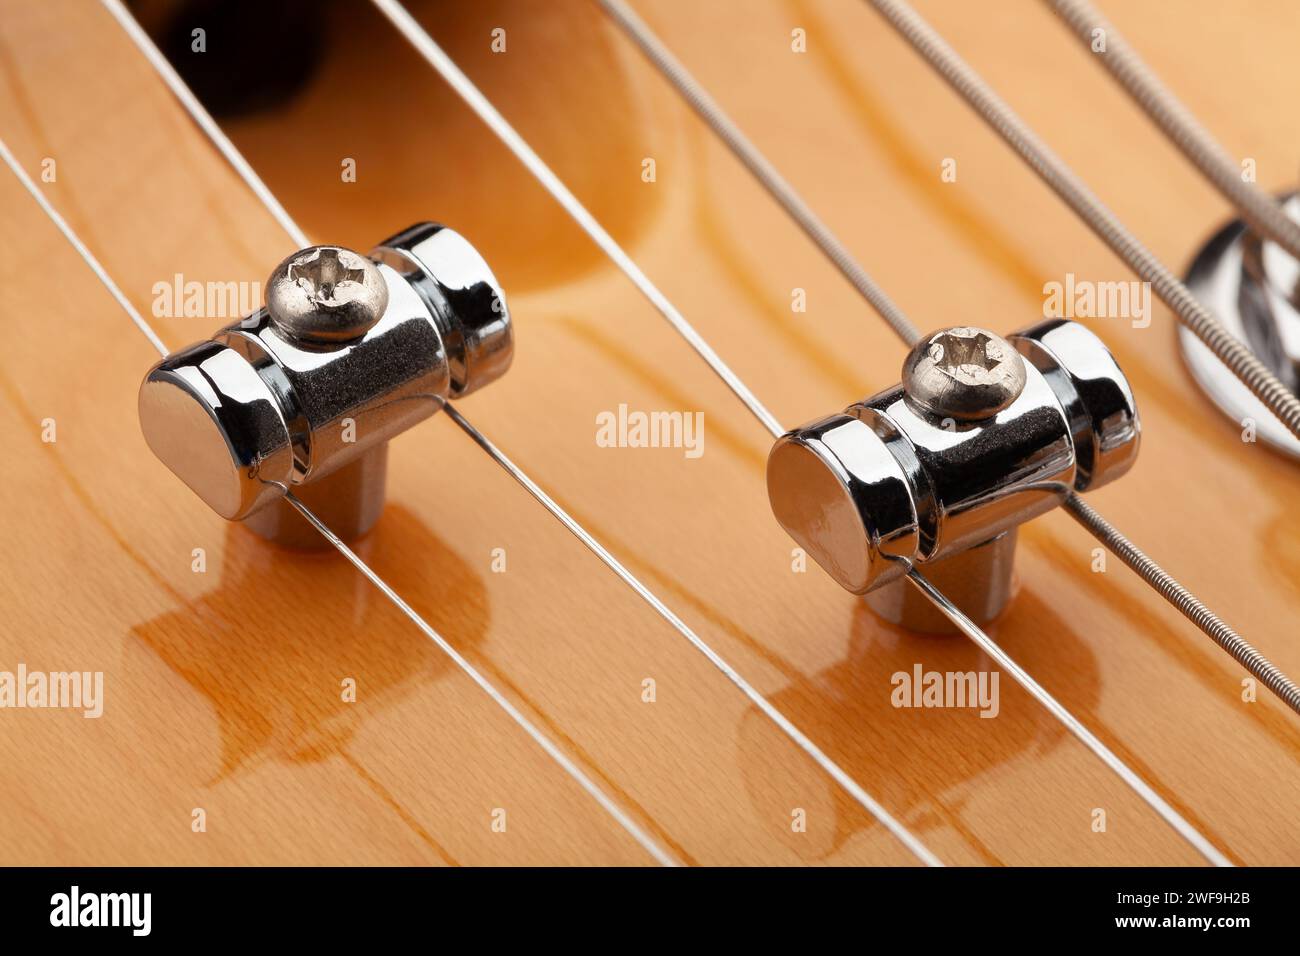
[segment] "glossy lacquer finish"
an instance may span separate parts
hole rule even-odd
[[[0,309],[16,322],[0,358],[0,485],[6,492],[0,667],[103,670],[106,708],[97,721],[69,711],[0,709],[0,861],[16,863],[650,863],[649,856],[357,573],[334,555],[282,552],[205,507],[150,454],[136,425],[135,386],[155,355],[16,183],[0,177]],[[799,572],[791,541],[770,516],[763,476],[770,438],[390,28],[367,9],[326,24],[350,43],[290,105],[226,127],[313,240],[362,249],[396,224],[434,217],[470,237],[508,293],[518,342],[511,372],[461,408],[854,777],[950,864],[1195,864],[1200,857],[1008,679],[997,712],[893,706],[894,674],[988,668],[969,641],[919,637],[885,624],[814,566]],[[911,864],[916,861],[723,678],[440,414],[390,442],[388,509],[357,551],[675,855],[691,863]],[[1045,282],[1131,278],[859,1],[694,3],[637,0],[641,13],[924,329],[973,323],[1003,334],[1042,319]],[[413,4],[413,10],[787,426],[806,421],[895,383],[905,350],[591,4]],[[1116,560],[1097,568],[1096,542],[1059,510],[1021,528],[1014,600],[989,631],[1031,673],[1236,861],[1274,865],[1298,860],[1295,723],[1269,695],[1244,703],[1239,669]],[[230,172],[97,4],[0,2],[0,129],[29,171],[54,157],[58,179],[42,185],[173,349],[211,335],[213,319],[154,314],[155,282],[261,280],[295,247]],[[1130,473],[1088,499],[1288,672],[1300,672],[1296,467],[1221,419],[1181,367],[1171,317],[1157,306],[1149,323],[1080,316],[1115,352],[1143,412],[1143,451]],[[1228,214],[1043,8],[1033,4],[994,22],[979,5],[927,1],[919,7],[1165,260],[1180,266]],[[1287,94],[1300,80],[1292,3],[1184,3],[1175,19],[1159,1],[1107,5],[1106,12],[1234,153],[1255,158],[1263,186],[1289,187],[1300,148]],[[705,412],[705,450],[600,447],[595,417],[619,408]],[[490,53],[494,26],[508,29],[509,54]],[[357,182],[340,181],[340,158],[356,159]],[[790,52],[792,29],[806,30],[807,54]],[[956,159],[957,182],[941,181],[943,159]]]

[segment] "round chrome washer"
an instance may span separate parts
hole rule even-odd
[[[1194,296],[1214,315],[1229,333],[1255,351],[1246,327],[1243,304],[1270,298],[1277,305],[1277,296],[1269,297],[1243,268],[1247,229],[1240,220],[1234,220],[1215,234],[1200,250],[1188,270],[1185,283]],[[1179,324],[1178,339],[1184,363],[1196,382],[1221,412],[1243,429],[1246,418],[1254,422],[1258,438],[1280,451],[1300,460],[1300,442],[1267,408],[1187,327]],[[1300,219],[1300,199],[1293,197],[1286,202],[1286,211],[1294,218]],[[1258,356],[1271,366],[1267,356]]]

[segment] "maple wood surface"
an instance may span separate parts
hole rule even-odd
[[[648,855],[341,556],[284,552],[212,513],[145,448],[135,410],[137,384],[156,354],[11,175],[0,175],[0,424],[4,549],[0,577],[0,669],[103,670],[106,708],[99,720],[60,710],[0,709],[0,864],[650,863]],[[793,572],[790,541],[771,518],[763,482],[768,435],[485,128],[366,3],[330,4],[325,59],[302,94],[271,112],[224,121],[229,134],[312,238],[364,249],[417,219],[445,221],[477,244],[505,287],[517,331],[511,372],[459,407],[944,861],[957,864],[1196,864],[1201,858],[1005,674],[998,715],[891,706],[895,671],[988,669],[989,662],[964,638],[920,637],[884,624],[816,568]],[[761,715],[740,692],[442,416],[392,441],[387,512],[357,551],[659,841],[685,862],[703,864],[911,864],[916,860]],[[1006,333],[1040,318],[1046,281],[1133,278],[865,5],[854,0],[634,0],[637,9],[921,327],[972,323]],[[592,3],[413,3],[412,9],[784,424],[817,418],[896,381],[905,348]],[[1022,529],[1014,604],[988,632],[1235,862],[1300,863],[1296,719],[1267,693],[1243,702],[1240,668],[1113,557],[1094,573],[1095,540],[1061,512]],[[32,174],[54,157],[58,181],[42,186],[146,317],[159,280],[263,280],[292,246],[96,2],[0,3],[0,133]],[[1173,317],[1157,302],[1149,329],[1118,319],[1086,320],[1115,351],[1138,396],[1144,443],[1134,471],[1089,500],[1288,673],[1300,674],[1299,466],[1242,437],[1198,392],[1177,356]],[[1229,211],[1039,3],[924,1],[917,6],[1161,258],[1180,269]],[[1300,8],[1288,2],[1105,3],[1116,25],[1234,154],[1253,158],[1266,189],[1292,186],[1300,147],[1288,96],[1300,81]],[[598,448],[595,416],[619,407],[705,412],[705,450]],[[219,319],[150,318],[170,348],[209,336]],[[495,26],[507,29],[507,53],[488,49]],[[807,30],[807,53],[790,52],[793,28]],[[356,159],[357,183],[340,182],[343,158]],[[806,289],[807,313],[791,312],[792,289]],[[957,160],[957,182],[940,181],[943,158]],[[656,182],[642,182],[642,158],[656,159]],[[356,680],[357,702],[341,700],[343,679]]]

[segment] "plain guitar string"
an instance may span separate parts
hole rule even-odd
[[[457,425],[570,531],[683,636],[754,703],[784,733],[857,802],[928,866],[943,866],[940,860],[914,835],[706,643],[575,520],[449,403],[442,403]],[[311,244],[304,233],[198,101],[129,12],[116,0],[102,0],[104,6],[115,17],[178,99],[295,242],[302,246]],[[382,584],[336,536],[330,534],[326,537],[423,629],[432,636],[433,631],[408,608],[387,585]],[[307,517],[306,507],[290,494],[290,503]],[[744,390],[744,385],[727,369],[727,374]],[[780,434],[780,427],[771,419],[775,434]],[[319,531],[324,526],[309,518]],[[705,350],[709,347],[696,335]]]
[[[921,337],[914,324],[871,277],[833,233],[658,38],[623,0],[601,0],[603,8],[772,196],[868,302],[909,346]],[[1066,498],[1065,510],[1148,584],[1296,712],[1300,714],[1300,687],[1136,546],[1073,491]]]
[[[391,601],[475,683],[638,843],[662,866],[680,866],[679,862],[653,839],[596,785],[587,775],[416,612],[386,582],[352,551],[300,501],[290,493],[285,498],[331,544]],[[0,138],[0,155],[38,205],[109,291],[117,302],[163,357],[168,356],[168,350],[158,335],[124,295],[108,273],[22,168],[4,141]]]
[[[390,0],[372,0],[425,59],[440,74],[595,241],[733,390],[775,437],[783,432],[774,417],[735,375],[684,318],[486,98],[400,3]],[[1076,718],[1011,659],[990,638],[913,568],[908,579],[967,636],[1002,662],[1016,680],[1207,860],[1217,866],[1231,866],[1229,859],[1211,843]]]

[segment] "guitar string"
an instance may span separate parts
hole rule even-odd
[[[1030,691],[1089,749],[1136,792],[1149,805],[1158,810],[1164,806],[1173,817],[1161,814],[1203,856],[1217,867],[1233,867],[1231,861],[1204,836],[1173,810],[1155,790],[1135,773],[1076,717],[1043,688],[998,645],[959,609],[951,605],[948,615],[967,637],[991,657],[1019,683]],[[908,576],[921,591],[946,604],[951,604],[932,584],[913,569]]]
[[[393,0],[371,0],[416,49],[478,115],[638,287],[650,299],[679,331],[690,330],[687,339],[692,345],[704,341],[535,152],[401,4]],[[1074,717],[1064,725],[1097,755],[1183,838],[1215,866],[1232,866],[1229,860]],[[908,579],[967,635],[980,629],[967,618],[913,567]],[[1054,716],[1069,712],[1019,666],[1008,669],[1012,676]],[[784,432],[751,391],[742,384],[736,393],[752,411],[758,406],[766,415],[756,415],[776,436]],[[711,348],[701,354],[717,372],[719,366],[727,371],[726,382],[735,377]],[[982,644],[997,646],[981,630]],[[1000,657],[1011,661],[1001,650]]]
[[[374,4],[501,140],[600,248],[634,284],[641,293],[707,363],[775,439],[785,432],[774,416],[582,204],[416,21],[402,5],[394,0],[371,0]]]
[[[4,141],[0,138],[0,155],[45,213],[92,270],[100,281],[161,356],[166,357],[168,349],[153,329],[128,300],[113,279],[93,256],[57,210],[52,206],[19,164]]]
[[[619,561],[448,402],[441,403],[458,426],[557,519],[730,680],[809,757],[927,866],[944,866],[938,857],[875,799],[689,627]],[[101,0],[125,27],[124,16],[136,27],[126,31],[162,79],[205,131],[219,128],[145,32],[118,0]],[[249,185],[261,184],[254,194],[273,196],[227,136],[212,137],[212,141]],[[280,210],[276,217],[291,239],[302,247],[310,244],[306,235],[277,200],[271,211]],[[734,374],[722,366],[743,390],[744,386]],[[782,429],[771,419],[778,435]],[[696,335],[706,350],[708,345]],[[184,89],[188,95],[178,95]]]
[[[429,638],[523,730],[646,851],[662,866],[680,866],[679,862],[640,827],[543,733],[467,660],[463,657],[380,577],[299,500],[291,494],[286,494],[286,500],[351,563]],[[4,141],[0,138],[0,156],[36,202],[158,352],[165,358],[169,353],[162,340],[121,291],[113,279],[26,173]]]
[[[1044,0],[1066,26],[1074,32],[1086,49],[1094,53],[1108,72],[1144,111],[1150,119],[1219,192],[1232,203],[1252,230],[1277,242],[1293,257],[1300,259],[1300,225],[1288,217],[1276,199],[1251,180],[1243,179],[1241,167],[1194,115],[1162,82],[1110,22],[1088,0]],[[1102,30],[1103,50],[1094,49],[1095,33]]]
[[[171,91],[182,103],[191,117],[202,129],[278,223],[292,236],[300,248],[311,245],[286,210],[201,104],[134,17],[119,0],[101,0],[103,6],[113,17],[164,80]]]
[[[901,308],[878,285],[828,227],[674,55],[624,0],[600,0],[602,7],[651,62],[822,251],[908,345],[914,344],[921,335]],[[1300,714],[1300,687],[1142,551],[1075,493],[1069,492],[1065,504],[1067,512],[1156,591],[1293,710]]]
[[[1300,401],[1245,346],[1227,331],[1172,272],[1127,229],[1061,158],[1057,156],[905,0],[866,0],[1017,154],[1132,271],[1149,284],[1158,297],[1295,436],[1300,437]]]
[[[466,421],[456,409],[447,403],[446,411],[468,435],[574,535],[649,604],[735,685],[771,720],[843,788],[882,822],[919,857],[932,867],[944,865],[930,851],[890,816],[884,808],[718,654],[700,638],[670,609],[498,448]]]
[[[621,0],[598,0],[603,9],[672,85],[748,170],[764,185],[775,200],[860,294],[892,328],[902,340],[910,345],[920,339],[922,334],[903,311],[871,277],[843,244],[769,161],[747,138],[629,5]]]
[[[120,0],[101,0],[101,4],[113,17],[184,107],[187,113],[204,132],[276,221],[301,249],[312,244],[287,211],[200,102],[138,22]]]

